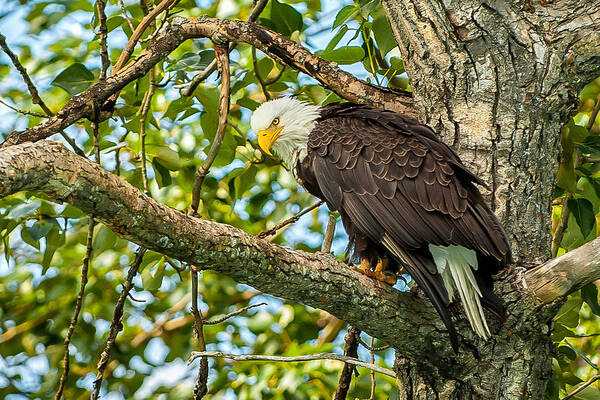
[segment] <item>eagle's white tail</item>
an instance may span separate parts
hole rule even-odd
[[[429,249],[433,257],[438,270],[442,278],[450,300],[454,298],[455,290],[459,294],[467,317],[474,331],[481,337],[486,339],[491,335],[483,311],[480,299],[482,295],[472,270],[477,270],[478,266],[477,259],[475,251],[459,246],[452,245],[448,246],[429,245]]]

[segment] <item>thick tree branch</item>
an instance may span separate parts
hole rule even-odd
[[[409,93],[372,85],[358,79],[346,72],[341,70],[333,63],[324,60],[312,54],[306,49],[292,41],[262,26],[247,22],[223,20],[203,16],[198,18],[178,18],[165,29],[163,33],[153,40],[135,60],[120,69],[104,81],[98,83],[82,94],[74,97],[60,112],[32,128],[19,132],[13,131],[2,145],[3,147],[29,141],[37,141],[48,137],[69,126],[81,118],[89,116],[95,104],[104,104],[107,99],[129,83],[146,74],[157,63],[168,55],[187,39],[207,37],[233,41],[238,40],[254,46],[276,60],[311,76],[347,100],[371,105],[412,115],[412,98]],[[110,101],[103,111],[112,112]]]
[[[529,290],[533,291],[542,303],[546,304],[550,303],[575,291],[587,284],[600,278],[600,237],[557,258],[552,259],[541,265],[528,271],[525,276],[525,281]]]
[[[440,321],[428,301],[408,292],[401,292],[354,271],[328,254],[320,253],[313,254],[287,249],[250,235],[234,227],[191,217],[158,203],[115,175],[86,159],[73,154],[61,144],[49,141],[27,143],[0,149],[0,198],[24,190],[41,192],[58,202],[67,202],[96,217],[119,235],[150,249],[192,264],[212,269],[268,293],[325,310],[393,346],[402,353],[414,357],[434,355],[440,361],[454,357],[447,343],[448,339]],[[525,276],[525,283],[544,303],[548,303],[600,277],[600,238],[530,271]],[[464,321],[456,321],[464,327],[458,332],[471,333]]]
[[[453,357],[442,323],[428,301],[411,293],[399,291],[352,270],[329,254],[294,251],[250,235],[234,227],[187,216],[183,213],[158,203],[118,177],[93,163],[70,152],[61,144],[49,141],[43,141],[36,143],[27,143],[0,149],[0,198],[24,190],[40,191],[58,202],[67,202],[96,217],[116,233],[147,248],[192,264],[212,269],[271,294],[326,310],[356,327],[392,345],[407,354],[422,354],[425,349],[434,349],[440,359]]]

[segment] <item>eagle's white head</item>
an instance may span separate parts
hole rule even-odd
[[[251,128],[257,133],[259,146],[265,153],[272,155],[271,150],[276,154],[293,170],[297,162],[302,160],[306,156],[308,136],[315,124],[315,120],[319,117],[319,107],[290,97],[282,97],[262,104],[254,112],[251,118]]]

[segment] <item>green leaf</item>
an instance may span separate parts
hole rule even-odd
[[[325,50],[316,54],[327,61],[332,61],[338,64],[352,64],[361,61],[365,56],[365,52],[363,48],[358,46],[346,46],[338,49],[332,50]]]
[[[271,0],[271,21],[276,31],[288,37],[295,31],[302,31],[303,27],[303,22],[302,15],[290,5],[281,3],[277,0]]]
[[[600,305],[598,302],[598,292],[597,287],[594,283],[590,283],[586,285],[581,289],[581,296],[583,301],[589,306],[591,310],[595,315],[600,316]]]
[[[359,0],[360,12],[364,19],[367,19],[369,15],[379,7],[379,0]]]
[[[44,221],[36,221],[32,226],[25,229],[30,237],[34,240],[38,241],[47,235],[54,226],[58,227],[58,223],[54,219],[52,223],[44,219]]]
[[[559,400],[559,391],[560,387],[558,378],[555,373],[550,380],[547,383],[546,389],[544,395],[543,400]]]
[[[589,200],[581,198],[575,199],[568,199],[567,205],[569,209],[575,218],[579,226],[584,237],[587,237],[592,231],[596,222],[592,204]]]
[[[215,85],[209,84],[202,84],[197,87],[194,94],[202,104],[204,109],[200,118],[201,126],[205,137],[212,140],[217,132],[219,116],[218,110],[219,94],[219,90]]]
[[[155,151],[155,159],[163,166],[168,169],[172,171],[176,171],[181,168],[182,163],[178,153],[169,147],[165,146],[160,146]]]
[[[333,50],[347,32],[349,28],[345,25],[343,25],[338,31],[334,37],[331,40],[327,46],[325,50]]]
[[[386,16],[383,14],[374,19],[372,28],[375,38],[375,40],[381,52],[382,56],[385,56],[386,54],[397,46],[390,25]]]
[[[48,267],[50,266],[53,256],[58,248],[60,248],[65,242],[65,234],[60,231],[58,227],[54,226],[46,236],[46,248],[42,260],[43,273],[45,273]]]
[[[19,220],[24,217],[35,215],[38,209],[41,205],[41,201],[37,200],[32,201],[24,202],[12,208],[6,217],[6,218],[15,220]]]
[[[61,88],[67,91],[70,95],[75,95],[85,90],[91,86],[94,80],[94,76],[82,63],[74,63],[61,72],[51,83],[53,85]]]
[[[163,257],[156,264],[150,268],[145,268],[141,274],[142,278],[142,283],[144,290],[155,291],[159,289],[162,283],[163,276],[165,271],[166,265]]]
[[[192,70],[196,70],[201,69],[207,66],[214,60],[215,56],[214,51],[210,50],[204,50],[197,53],[186,53],[173,64],[172,64],[166,69],[172,71]]]
[[[152,165],[155,171],[155,177],[160,188],[171,185],[172,181],[169,170],[163,166],[158,158],[154,157],[152,161]]]
[[[125,20],[123,17],[119,16],[114,16],[107,19],[106,22],[107,31],[110,32],[119,27]]]
[[[333,30],[342,24],[353,14],[358,11],[358,8],[354,5],[347,5],[340,10],[336,16],[336,17],[332,26],[332,30]]]
[[[582,299],[578,296],[572,295],[568,299],[563,305],[560,309],[555,318],[555,323],[560,324],[566,327],[573,328],[577,327],[579,323],[579,312],[581,308],[582,303]]]
[[[403,60],[399,57],[391,57],[390,62],[391,68],[395,69],[397,71],[396,74],[401,73],[405,71]]]
[[[94,234],[92,246],[94,253],[98,254],[102,253],[107,250],[114,248],[117,240],[117,236],[109,229],[103,225],[99,225]]]
[[[576,400],[600,400],[600,390],[593,386],[588,386],[578,393],[574,395],[571,399]],[[572,387],[570,391],[574,391],[579,385]]]

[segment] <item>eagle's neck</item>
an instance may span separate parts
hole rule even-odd
[[[307,155],[307,145],[310,133],[316,125],[316,121],[320,114],[319,111],[320,107],[302,103],[302,109],[297,111],[291,118],[293,120],[286,124],[279,137],[273,145],[272,149],[293,172],[297,164],[302,161]]]

